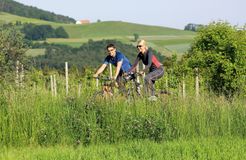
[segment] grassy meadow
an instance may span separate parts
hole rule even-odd
[[[159,97],[157,102],[150,102],[144,97],[129,101],[123,98],[111,98],[106,100],[100,99],[99,101],[90,98],[93,92],[96,90],[94,82],[88,81],[84,81],[80,96],[77,95],[77,85],[71,85],[69,95],[65,96],[63,82],[58,82],[58,97],[52,97],[49,88],[44,89],[44,84],[36,85],[18,90],[11,88],[5,89],[0,98],[0,147],[0,159],[245,159],[246,111],[245,100],[242,96],[229,101],[222,97],[218,97],[202,93],[198,101],[193,95],[187,95],[185,99],[178,95],[174,95]]]

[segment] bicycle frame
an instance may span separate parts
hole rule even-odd
[[[141,96],[142,94],[141,95],[140,83],[137,82],[137,76],[140,75],[138,72],[131,72],[129,73],[125,75],[124,74],[124,78],[129,85],[130,82],[130,86],[128,86],[127,91],[127,95],[126,95],[128,100],[130,99],[134,99],[135,101],[135,98]],[[138,94],[135,94],[136,93]]]
[[[97,77],[96,79],[101,81],[101,88],[102,86],[101,91],[103,96],[113,96],[113,91],[114,93],[113,88],[115,87],[115,83],[114,80],[110,79],[112,78],[106,77]]]

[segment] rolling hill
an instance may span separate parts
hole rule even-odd
[[[107,39],[114,39],[122,41],[122,42],[135,45],[133,41],[134,37],[133,34],[135,33],[139,35],[139,38],[146,39],[149,43],[150,46],[161,52],[165,52],[166,55],[170,55],[174,52],[179,53],[185,52],[187,50],[195,35],[195,32],[186,31],[165,27],[145,25],[125,22],[119,21],[108,21],[88,24],[84,25],[68,24],[62,23],[58,23],[36,19],[18,16],[3,12],[0,12],[0,24],[7,23],[19,21],[23,23],[48,24],[55,28],[62,26],[68,33],[70,38],[66,39],[47,39],[46,42],[51,43],[66,44],[74,47],[78,47],[82,44],[88,41],[88,39],[98,40]]]
[[[44,24],[48,24],[53,26],[57,26],[61,25],[61,24],[53,22],[37,19],[33,18],[29,18],[16,15],[11,14],[4,12],[0,12],[0,24],[12,23],[16,23],[18,21],[22,23],[28,23],[41,24],[39,25]]]
[[[34,18],[44,20],[55,22],[64,23],[74,23],[75,21],[74,19],[67,16],[59,15],[52,12],[47,11],[40,9],[36,7],[24,5],[24,4],[17,2],[13,0],[1,0],[0,3],[0,11],[5,12],[12,14],[30,18]]]

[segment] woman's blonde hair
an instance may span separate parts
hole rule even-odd
[[[148,48],[147,43],[145,40],[141,39],[138,41],[138,45],[146,46],[144,47],[147,48]]]
[[[147,48],[147,44],[145,40],[142,39],[138,41],[138,46],[140,44],[146,46]]]

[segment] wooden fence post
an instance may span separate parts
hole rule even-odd
[[[139,72],[139,62],[136,67],[136,72]],[[137,77],[137,83],[141,82],[140,81],[138,74]]]
[[[185,88],[186,87],[185,84],[185,77],[183,73],[182,87],[182,94],[184,99],[186,97],[186,93]]]
[[[54,95],[54,90],[53,77],[54,76],[50,75],[50,80],[51,84],[50,82],[51,86],[50,85],[51,88],[51,92],[53,97]]]
[[[199,95],[199,77],[198,68],[195,68],[196,80],[195,84],[196,92],[196,98],[198,101]]]
[[[145,66],[142,62],[142,68],[144,71],[145,67]],[[143,80],[144,80],[145,74],[144,72],[143,76]]]
[[[68,88],[69,90],[68,81],[68,62],[65,62],[65,70],[66,84],[66,97],[68,94]]]
[[[56,98],[57,94],[57,90],[56,79],[56,75],[53,75],[53,79],[54,89],[54,95]]]
[[[16,64],[16,76],[15,83],[16,81],[16,86],[19,87],[19,61],[17,59]]]
[[[82,96],[81,95],[81,90],[82,86],[81,82],[79,82],[78,89],[78,97]]]
[[[165,85],[166,89],[167,91],[168,89],[168,74],[166,73]]]
[[[98,90],[99,83],[99,79],[97,77],[96,82],[96,87]]]
[[[182,91],[180,81],[178,84],[178,93],[179,97],[181,97],[181,93]]]
[[[110,63],[109,65],[110,77],[112,80],[112,64]]]
[[[24,76],[24,68],[23,64],[21,64],[21,68],[20,79],[20,86],[23,87],[24,85],[23,86]]]

